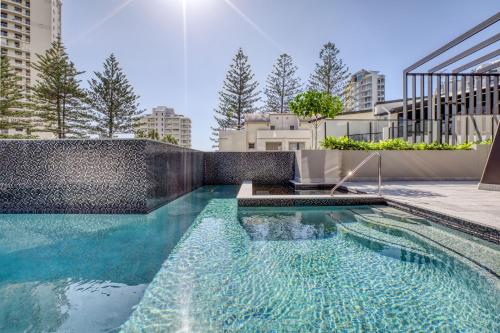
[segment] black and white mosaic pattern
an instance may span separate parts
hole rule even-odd
[[[149,140],[131,140],[0,140],[0,212],[9,213],[146,213],[155,207],[203,185],[203,153]]]
[[[360,196],[358,197],[354,196],[347,198],[340,198],[336,197],[326,198],[322,197],[314,198],[268,198],[270,197],[260,198],[257,196],[250,198],[238,198],[238,206],[243,207],[257,207],[261,206],[276,207],[312,206],[336,206],[359,205],[385,205],[386,201],[381,197],[366,197]]]
[[[249,180],[257,184],[287,184],[290,180],[294,179],[295,165],[295,152],[272,152],[213,152],[205,153],[205,184],[240,184],[244,181]]]

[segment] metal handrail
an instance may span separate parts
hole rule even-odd
[[[380,153],[378,152],[374,152],[371,154],[362,161],[351,171],[349,171],[347,175],[338,183],[333,187],[330,193],[331,196],[335,196],[334,195],[335,190],[343,184],[346,180],[352,176],[364,165],[375,156],[378,156],[378,194],[380,197],[381,193],[381,184],[382,180],[381,173],[382,157]]]

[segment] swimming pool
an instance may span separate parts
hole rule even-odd
[[[500,332],[498,317],[500,311],[500,253],[498,247],[471,238],[430,223],[422,219],[385,206],[265,208],[238,208],[235,199],[215,199],[210,202],[172,252],[147,290],[137,309],[123,327],[123,331],[265,332],[300,331],[328,332],[335,331],[397,332],[416,331]]]
[[[212,198],[234,198],[238,188],[233,186],[218,187],[206,186],[190,193],[146,215],[70,215],[0,214],[0,332],[115,332],[128,318],[143,295],[146,288],[181,237]]]
[[[235,196],[239,188],[232,186],[206,186],[180,198],[147,215],[0,215],[0,332],[90,332],[183,331],[203,332],[310,331],[442,331],[499,332],[498,315],[500,311],[500,251],[496,246],[479,241],[392,208],[380,206],[261,208],[238,208]]]

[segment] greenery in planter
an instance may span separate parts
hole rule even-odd
[[[441,143],[434,142],[429,144],[427,143],[417,143],[413,144],[401,139],[382,140],[378,142],[368,142],[356,141],[344,136],[345,137],[334,137],[330,136],[325,138],[321,143],[321,146],[326,149],[337,150],[471,150],[473,143],[466,143],[458,145],[452,145],[445,143]]]

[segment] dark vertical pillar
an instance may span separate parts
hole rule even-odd
[[[408,108],[408,84],[407,75],[405,72],[403,75],[403,140],[407,140],[408,135],[407,130]]]
[[[440,143],[442,142],[442,132],[441,111],[441,98],[442,92],[441,94],[442,86],[442,80],[440,75],[438,75],[437,78],[437,93],[436,110],[437,128],[437,132],[436,134],[437,138],[437,142]]]
[[[452,103],[451,126],[452,144],[457,144],[456,127],[457,105],[457,97],[458,91],[457,87],[458,83],[458,76],[455,75],[451,78],[453,79],[452,90],[451,92],[452,96]]]
[[[417,86],[416,80],[417,76],[416,75],[412,75],[412,111],[411,122],[412,132],[413,142],[414,144],[416,140],[415,123],[417,119],[417,101],[416,84]]]
[[[420,96],[421,94],[420,103],[420,126],[419,130],[420,134],[420,142],[424,142],[424,132],[425,112],[425,106],[424,108],[425,100],[425,91],[424,87],[425,83],[425,76],[421,74],[420,79]]]
[[[498,89],[499,82],[499,78],[498,76],[494,76],[493,81],[493,86],[494,84],[493,91],[493,112],[491,112],[495,115],[498,115],[500,112],[499,98],[498,94],[499,90]]]
[[[469,135],[469,116],[465,116],[465,142],[468,143],[469,139],[468,141]]]
[[[490,88],[491,82],[490,77],[489,75],[485,77],[485,114],[490,115],[492,114],[491,105],[491,92]]]
[[[482,85],[483,79],[482,81],[482,76],[479,76],[477,79],[476,98],[477,96],[476,110],[478,111],[475,113],[480,115],[483,114],[483,106]]]
[[[445,106],[444,113],[445,133],[446,143],[450,143],[449,136],[449,117],[450,97],[449,99],[450,91],[450,76],[446,74],[445,79],[445,91],[444,108]]]
[[[433,90],[432,92],[433,84],[433,75],[429,73],[428,78],[428,95],[427,99],[428,99],[427,105],[428,133],[428,143],[431,143],[433,140],[433,118],[434,120],[433,113],[434,107]]]

